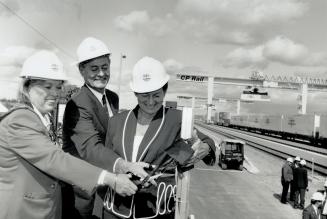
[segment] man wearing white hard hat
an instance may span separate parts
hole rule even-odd
[[[314,192],[311,198],[311,204],[304,209],[303,212],[303,219],[321,219],[321,211],[320,209],[322,205],[323,199],[323,194],[319,192]]]
[[[65,109],[63,121],[63,150],[73,155],[99,167],[113,171],[112,167],[108,165],[108,160],[115,160],[118,156],[104,146],[108,122],[109,118],[118,113],[119,103],[119,99],[116,93],[106,88],[110,78],[110,52],[107,46],[101,41],[92,37],[88,37],[82,41],[77,50],[78,63],[77,64],[80,73],[84,80],[84,84],[78,93],[71,98],[68,102]],[[85,196],[82,192],[74,188],[75,194],[75,201],[72,196],[70,187],[63,193],[66,201],[63,206],[64,212],[64,218],[71,218],[69,209],[74,205],[81,217],[85,219],[92,217],[93,203],[94,197]]]
[[[200,140],[193,144],[185,143],[180,135],[181,129],[181,111],[163,106],[163,103],[168,87],[169,76],[164,67],[159,61],[149,57],[144,57],[136,63],[133,69],[132,78],[130,86],[136,97],[138,104],[134,109],[117,114],[109,121],[106,142],[106,147],[112,148],[115,152],[121,156],[120,160],[124,159],[130,162],[144,162],[156,165],[158,175],[149,177],[150,179],[154,177],[158,185],[140,189],[137,195],[130,197],[122,197],[109,189],[105,195],[100,193],[96,196],[95,209],[95,215],[99,217],[108,218],[173,218],[174,214],[175,168],[177,162],[178,165],[201,159],[209,165],[213,165],[215,160],[215,146],[213,140],[199,132],[197,133]],[[136,176],[135,183],[142,187],[142,182],[144,178],[141,176]],[[121,173],[127,172],[122,168],[116,168]]]
[[[286,204],[287,202],[287,196],[289,188],[290,183],[293,179],[293,172],[291,166],[293,162],[293,160],[290,156],[286,161],[282,168],[281,175],[281,183],[283,188],[282,191],[281,199],[281,203]]]
[[[299,163],[299,166],[293,170],[293,172],[294,180],[293,178],[294,184],[295,195],[294,204],[294,208],[304,209],[305,199],[305,193],[308,186],[308,178],[307,169],[305,168],[306,162],[304,159],[301,159]],[[299,199],[300,197],[300,201],[299,203]]]
[[[295,182],[296,181],[292,180],[290,184],[290,199],[288,200],[293,201],[295,200],[295,195],[296,187]],[[293,178],[294,178],[295,169],[299,168],[301,159],[299,156],[296,156],[293,161],[293,164],[291,165],[293,172]]]
[[[82,189],[87,194],[92,194],[98,185],[108,185],[124,195],[134,194],[137,188],[129,179],[128,175],[115,175],[72,156],[63,152],[53,140],[50,135],[51,122],[49,121],[48,114],[53,111],[56,106],[63,83],[66,79],[62,63],[54,53],[47,51],[39,51],[31,56],[24,62],[21,74],[22,80],[18,98],[22,105],[11,110],[0,118],[0,198],[0,218],[17,219],[56,219],[61,218],[61,181],[74,185]]]

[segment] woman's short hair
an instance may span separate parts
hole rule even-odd
[[[20,84],[17,97],[18,101],[19,102],[24,104],[31,105],[31,101],[28,93],[30,88],[32,84],[39,83],[45,80],[39,79],[37,79],[23,78]]]

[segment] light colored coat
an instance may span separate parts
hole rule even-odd
[[[90,194],[95,190],[98,178],[102,170],[78,159],[64,152],[54,144],[49,139],[47,130],[36,113],[31,109],[27,107],[15,110],[5,117],[0,123],[0,215],[0,219],[54,219],[61,218],[61,188],[59,180],[65,181],[70,184],[74,184]]]

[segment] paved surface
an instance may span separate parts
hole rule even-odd
[[[282,188],[280,182],[280,172],[284,161],[279,158],[274,157],[266,153],[250,147],[245,147],[245,152],[251,168],[258,170],[252,173],[245,170],[241,171],[235,170],[222,170],[216,165],[212,167],[208,167],[201,162],[191,172],[190,195],[189,200],[189,212],[194,215],[196,219],[233,219],[237,218],[250,219],[291,219],[302,218],[302,211],[293,208],[291,204],[280,204],[280,195]],[[309,199],[314,191],[323,187],[324,177],[316,175],[312,178],[310,174],[309,191],[306,196],[306,201],[305,205],[309,205]],[[218,144],[220,136],[214,135],[206,131]]]

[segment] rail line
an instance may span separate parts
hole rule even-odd
[[[327,175],[327,153],[315,150],[311,150],[306,148],[307,144],[302,146],[298,143],[290,144],[292,143],[282,142],[282,140],[273,140],[268,138],[264,138],[260,134],[259,136],[246,132],[240,132],[240,130],[222,130],[222,128],[212,126],[201,123],[196,123],[196,125],[220,134],[229,138],[236,138],[245,141],[248,145],[256,148],[271,154],[278,157],[283,158],[299,156],[307,161],[307,168],[312,168],[313,166],[315,172],[325,175]]]
[[[300,141],[293,142],[288,140],[276,138],[272,136],[263,135],[258,133],[240,130],[241,129],[236,129],[224,127],[224,129],[235,131],[251,136],[260,138],[274,142],[297,148],[302,149],[313,152],[318,153],[323,155],[327,155],[327,149],[322,148],[318,148],[314,146],[310,145],[307,142],[303,143],[298,142]]]

